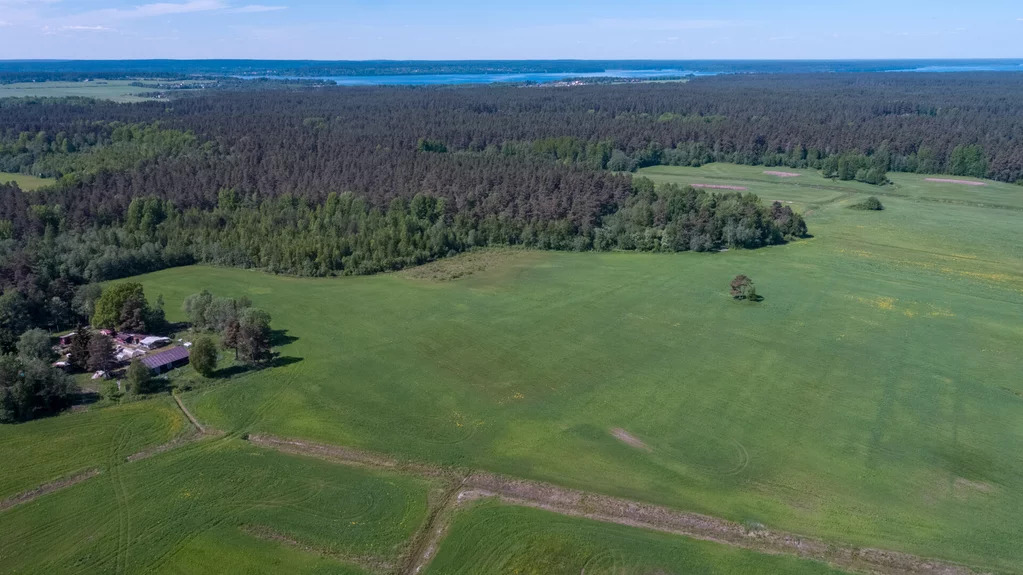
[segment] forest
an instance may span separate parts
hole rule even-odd
[[[827,177],[885,185],[890,170],[1023,180],[1023,119],[1013,99],[1023,87],[1023,77],[1011,74],[728,75],[683,82],[557,88],[529,86],[314,88],[214,92],[128,105],[77,98],[0,100],[0,171],[55,178],[57,183],[31,193],[0,183],[0,348],[13,353],[20,332],[31,327],[72,327],[77,286],[197,262],[311,276],[375,273],[415,265],[480,246],[511,245],[560,250],[708,251],[773,245],[807,235],[803,218],[786,206],[766,204],[754,195],[655,185],[631,171],[657,164],[695,166],[714,161],[817,169]]]

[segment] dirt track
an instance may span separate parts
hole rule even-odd
[[[420,533],[403,573],[418,573],[429,564],[446,532],[447,521],[456,507],[481,498],[496,497],[508,504],[530,507],[570,516],[670,533],[778,555],[790,555],[825,562],[846,570],[881,575],[966,575],[978,573],[964,566],[891,551],[847,547],[785,532],[763,529],[751,530],[740,524],[723,519],[620,498],[569,489],[546,483],[519,479],[488,473],[473,473],[452,484],[452,496],[446,497],[443,505],[433,513]],[[433,477],[444,476],[457,479],[457,472],[419,464],[407,464],[387,457],[352,449],[264,436],[250,436],[249,440],[258,445],[291,453],[324,458],[340,463],[383,468],[416,473]]]
[[[92,469],[81,473],[53,481],[30,490],[10,497],[0,501],[0,512],[15,506],[26,503],[33,500],[38,497],[63,489],[67,488],[98,475],[101,471],[98,469]]]

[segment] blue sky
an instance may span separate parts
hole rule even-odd
[[[156,2],[121,0],[0,0],[0,59],[41,58],[98,58],[449,59],[535,59],[558,58],[603,59],[721,59],[938,58],[1023,57],[1023,0],[857,0],[716,0],[637,0],[613,2],[604,0],[520,0],[515,2],[379,0],[163,0]]]

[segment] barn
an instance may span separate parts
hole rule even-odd
[[[189,350],[184,347],[177,347],[145,357],[141,360],[143,364],[156,374],[162,373],[180,367],[189,363]]]

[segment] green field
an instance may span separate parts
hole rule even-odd
[[[153,446],[165,443],[190,430],[189,424],[171,398],[161,398],[115,407],[68,414],[0,428],[0,461],[4,462],[4,471],[0,475],[0,500],[28,490],[45,483],[92,469],[104,469],[124,462],[126,458]]]
[[[132,86],[133,80],[94,80],[85,82],[72,82],[58,81],[0,84],[0,98],[21,97],[85,97],[112,101],[122,103],[131,103],[156,99],[145,95],[160,91],[150,87]]]
[[[0,572],[77,573],[326,573],[357,574],[394,562],[413,532],[423,523],[428,509],[428,495],[433,485],[427,481],[351,468],[251,447],[236,439],[217,439],[200,442],[139,462],[112,467],[98,477],[0,514]]]
[[[42,178],[34,176],[16,173],[0,172],[0,184],[13,182],[19,186],[23,191],[34,191],[43,187],[47,186],[56,182],[56,180],[51,178]]]
[[[660,181],[737,185],[806,210],[811,238],[767,249],[710,254],[564,253],[499,250],[432,264],[427,270],[345,279],[298,279],[235,269],[187,267],[141,276],[149,296],[164,295],[171,320],[184,319],[179,306],[186,296],[205,288],[220,296],[250,296],[287,335],[283,366],[239,376],[185,395],[188,406],[204,422],[231,433],[260,432],[363,448],[430,463],[482,469],[651,502],[854,545],[898,550],[1004,572],[1023,573],[1018,519],[1023,508],[1023,325],[1023,187],[992,183],[983,187],[928,183],[923,176],[894,174],[894,184],[883,188],[826,180],[810,171],[788,180],[762,174],[765,168],[713,165],[702,168],[650,168],[642,173]],[[630,544],[620,548],[629,565],[690,565],[685,544]],[[764,302],[738,303],[728,296],[728,282],[740,272],[753,277]],[[14,512],[26,522],[63,492],[0,515],[0,532]],[[745,564],[745,554],[704,552],[725,573]],[[205,531],[187,544],[198,553],[217,554],[217,539]],[[870,194],[880,196],[887,210],[870,213],[846,208]],[[565,531],[567,562],[576,556],[574,527]],[[620,427],[647,447],[628,445],[611,434]],[[171,454],[186,474],[191,450]],[[512,550],[494,561],[533,561]],[[456,544],[443,557],[461,557],[472,551]],[[556,560],[560,552],[542,551],[534,561]],[[330,540],[347,545],[350,535],[339,531]],[[113,493],[94,495],[114,506]],[[245,547],[228,536],[223,545]],[[537,519],[524,511],[523,524]]]
[[[780,556],[768,556],[719,544],[684,539],[670,535],[567,517],[529,508],[508,507],[489,500],[459,512],[427,573],[440,575],[512,573],[526,575],[623,575],[661,573],[696,574],[741,574],[836,575],[841,572],[819,563]]]

